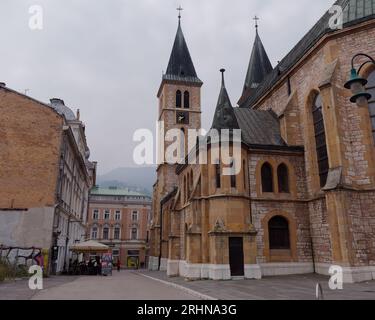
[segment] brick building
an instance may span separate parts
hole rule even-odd
[[[329,27],[332,16],[327,12],[275,68],[271,64],[256,27],[256,36],[242,94],[237,107],[233,108],[225,87],[224,77],[211,129],[241,130],[240,172],[230,176],[222,175],[222,169],[227,166],[221,158],[211,159],[212,153],[208,153],[208,164],[159,165],[153,199],[154,211],[151,228],[150,268],[165,270],[171,276],[181,276],[192,279],[230,279],[234,276],[259,279],[263,276],[308,273],[328,274],[331,265],[343,266],[345,282],[354,282],[375,279],[375,81],[375,65],[367,64],[361,71],[361,76],[368,79],[367,89],[373,96],[368,103],[358,105],[350,102],[351,93],[344,86],[351,69],[350,61],[359,51],[375,57],[375,1],[340,0],[335,3],[343,8],[343,29],[334,30]],[[200,90],[202,83],[197,76],[179,25],[167,72],[163,77],[159,95],[159,120],[165,121],[165,127],[179,128],[185,132],[189,127],[200,129]],[[208,137],[200,141],[208,142],[209,151],[216,147]],[[201,154],[200,144],[190,154]]]
[[[148,224],[151,217],[151,197],[128,189],[114,187],[106,188],[94,187],[91,192],[90,199],[88,225],[88,233],[87,238],[98,241],[111,247],[115,262],[119,259],[122,267],[132,268],[137,267],[145,267],[148,259],[148,238],[149,240]]]
[[[82,240],[85,234],[88,205],[88,194],[96,179],[96,163],[89,161],[90,152],[85,138],[85,126],[79,118],[79,111],[76,116],[60,99],[51,99],[51,104],[45,104],[13,90],[1,84],[0,93],[0,164],[0,244],[6,247],[25,248],[35,247],[43,251],[47,272],[58,273],[68,269],[70,256],[69,245]]]

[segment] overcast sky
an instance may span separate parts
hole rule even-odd
[[[70,108],[81,110],[81,119],[85,122],[88,141],[91,152],[91,160],[99,161],[99,174],[105,173],[117,167],[133,166],[132,152],[135,145],[132,141],[133,132],[139,128],[148,128],[154,131],[158,105],[156,95],[161,79],[162,71],[166,69],[177,28],[177,8],[180,3],[183,7],[182,26],[198,75],[203,82],[202,95],[203,127],[208,128],[211,123],[220,87],[220,75],[218,70],[223,66],[227,69],[226,82],[233,106],[240,97],[255,34],[253,17],[256,13],[260,18],[260,35],[273,65],[283,58],[326,10],[333,4],[333,0],[231,0],[108,0],[104,1],[90,0],[0,0],[0,11],[1,40],[0,45],[0,81],[6,82],[8,87],[22,92],[30,88],[29,95],[44,102],[54,97],[63,99]],[[44,11],[44,29],[39,31],[29,29],[29,8],[33,5],[41,5]]]

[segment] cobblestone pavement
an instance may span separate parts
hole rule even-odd
[[[262,280],[213,281],[186,281],[182,278],[168,278],[165,272],[156,272],[142,271],[144,275],[173,283],[191,289],[220,300],[311,300],[316,299],[316,284],[319,283],[322,285],[324,297],[327,300],[375,300],[375,281],[353,284],[344,284],[344,290],[333,291],[328,288],[328,277],[313,274],[309,275],[301,275],[263,278]]]
[[[119,273],[114,272],[112,277],[90,276],[74,277],[58,276],[45,279],[44,284],[44,289],[41,291],[33,292],[28,287],[28,281],[24,280],[13,282],[9,282],[0,284],[0,300],[100,300],[195,300],[199,297],[188,292],[159,282],[142,276],[137,273],[130,271],[123,271]]]

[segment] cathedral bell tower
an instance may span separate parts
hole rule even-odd
[[[179,14],[177,32],[166,72],[163,76],[161,84],[158,92],[159,106],[158,118],[159,124],[163,124],[164,136],[171,129],[177,129],[181,131],[181,139],[183,133],[184,139],[179,140],[181,158],[185,158],[189,152],[188,129],[194,129],[196,130],[201,129],[201,89],[203,82],[198,78],[181,26],[181,15]],[[164,160],[159,159],[158,176],[158,181],[164,184],[162,193],[167,193],[171,191],[176,184],[177,178],[175,171],[176,165],[167,164]],[[164,153],[173,142],[164,140]],[[163,134],[160,134],[159,140],[163,139]]]

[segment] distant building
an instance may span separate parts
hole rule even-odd
[[[148,226],[151,216],[151,197],[147,195],[129,190],[130,189],[113,187],[105,188],[96,187],[92,189],[90,196],[88,227],[87,231],[88,233],[87,238],[98,241],[111,247],[115,263],[120,259],[121,266],[124,268],[141,268],[146,266],[148,258],[148,238],[149,240]]]
[[[89,192],[96,180],[96,163],[89,161],[90,152],[85,138],[85,125],[79,120],[79,111],[76,116],[60,99],[52,99],[50,104],[45,104],[8,88],[3,83],[0,87],[0,214],[0,245],[16,248],[37,248],[43,252],[47,272],[58,273],[68,269],[70,256],[69,245],[84,239],[86,228]],[[12,258],[16,258],[17,252],[15,248]]]

